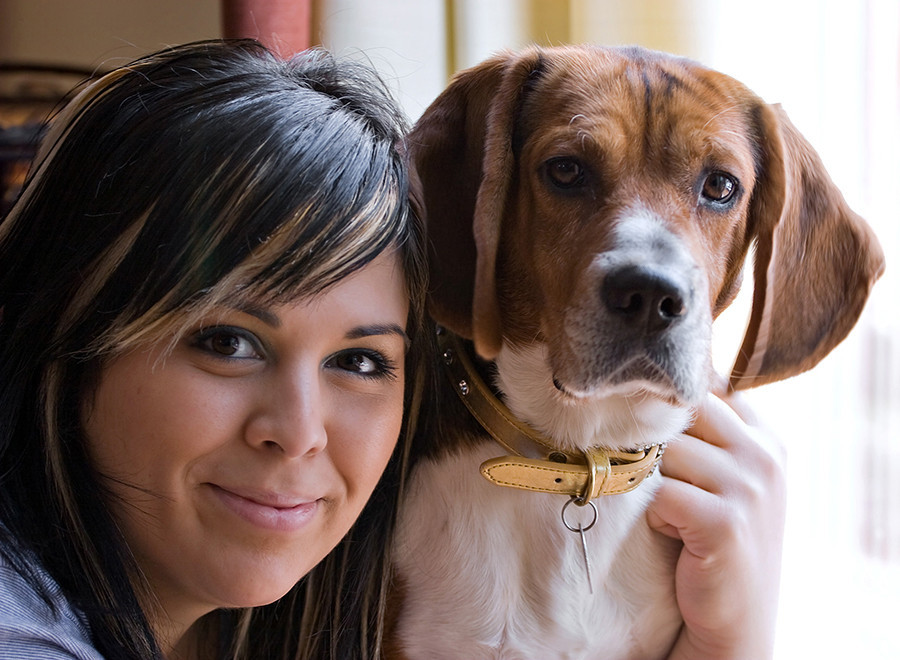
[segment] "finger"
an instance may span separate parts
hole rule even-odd
[[[667,446],[660,465],[661,473],[671,478],[685,482],[710,492],[720,492],[725,482],[733,477],[734,459],[726,450],[693,436],[682,434]]]
[[[709,393],[695,412],[694,421],[686,433],[714,445],[727,448],[737,436],[746,435],[746,424],[734,409],[725,400]]]
[[[720,498],[701,489],[679,480],[663,477],[662,482],[653,501],[648,508],[646,518],[648,525],[656,531],[670,537],[680,539],[690,553],[702,558],[711,553],[719,541],[717,537],[719,530],[725,527],[725,513]]]
[[[751,406],[744,395],[739,392],[731,392],[716,396],[723,401],[733,410],[737,413],[741,420],[748,425],[758,427],[762,426],[761,422],[756,412]]]
[[[685,432],[709,443],[723,448],[734,454],[736,460],[753,468],[773,460],[783,467],[786,461],[786,449],[779,437],[766,427],[758,422],[750,423],[744,420],[756,420],[756,415],[743,397],[731,397],[725,398],[709,395],[697,409],[694,424]]]
[[[719,406],[715,406],[715,412],[706,421],[711,421],[711,427],[718,427],[718,432],[729,433],[730,440],[729,448],[735,455],[737,461],[751,469],[767,469],[773,464],[783,471],[786,465],[787,455],[786,447],[779,436],[766,424],[762,423],[745,398],[737,394],[719,400],[737,415],[736,419]]]

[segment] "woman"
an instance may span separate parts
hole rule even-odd
[[[311,655],[322,638],[339,653],[371,638],[385,572],[383,547],[387,542],[403,449],[399,448],[355,535],[304,584],[317,601],[304,607],[303,625],[320,635],[293,629],[294,617],[246,609],[278,601],[341,541],[369,498],[398,443],[408,374],[415,373],[424,286],[421,233],[407,212],[402,117],[375,76],[316,51],[282,62],[254,42],[214,43],[176,47],[114,71],[83,90],[56,118],[21,198],[0,227],[0,638],[2,657],[156,658],[275,657],[303,638]],[[347,561],[359,572],[351,585],[329,583]],[[301,607],[299,590],[279,606]],[[330,619],[359,623],[333,627]]]

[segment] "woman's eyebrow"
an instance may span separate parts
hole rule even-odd
[[[245,313],[258,319],[270,326],[277,329],[281,324],[281,320],[277,315],[266,309],[252,304],[239,302],[232,305],[239,312]]]
[[[410,340],[404,328],[396,324],[374,324],[355,327],[346,334],[347,339],[357,339],[365,337],[381,335],[399,335],[403,340],[405,345],[409,346]]]

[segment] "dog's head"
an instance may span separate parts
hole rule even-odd
[[[418,122],[410,138],[415,198],[426,218],[431,248],[432,314],[441,323],[473,341],[482,358],[495,359],[503,346],[518,349],[540,345],[548,382],[574,397],[610,397],[649,392],[679,405],[691,405],[710,387],[709,335],[711,322],[736,296],[747,251],[756,242],[754,301],[749,325],[731,377],[732,386],[742,388],[788,377],[812,367],[848,334],[884,264],[881,249],[867,224],[850,210],[814,152],[779,107],[766,104],[739,82],[687,60],[639,49],[564,47],[502,54],[459,74]]]

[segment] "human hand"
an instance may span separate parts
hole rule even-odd
[[[772,657],[780,574],[786,501],[785,450],[769,433],[760,428],[747,404],[735,395],[721,398],[710,394],[700,407],[693,426],[668,447],[660,468],[664,479],[646,517],[652,529],[684,542],[676,570],[676,597],[685,623],[668,659],[761,660]]]

